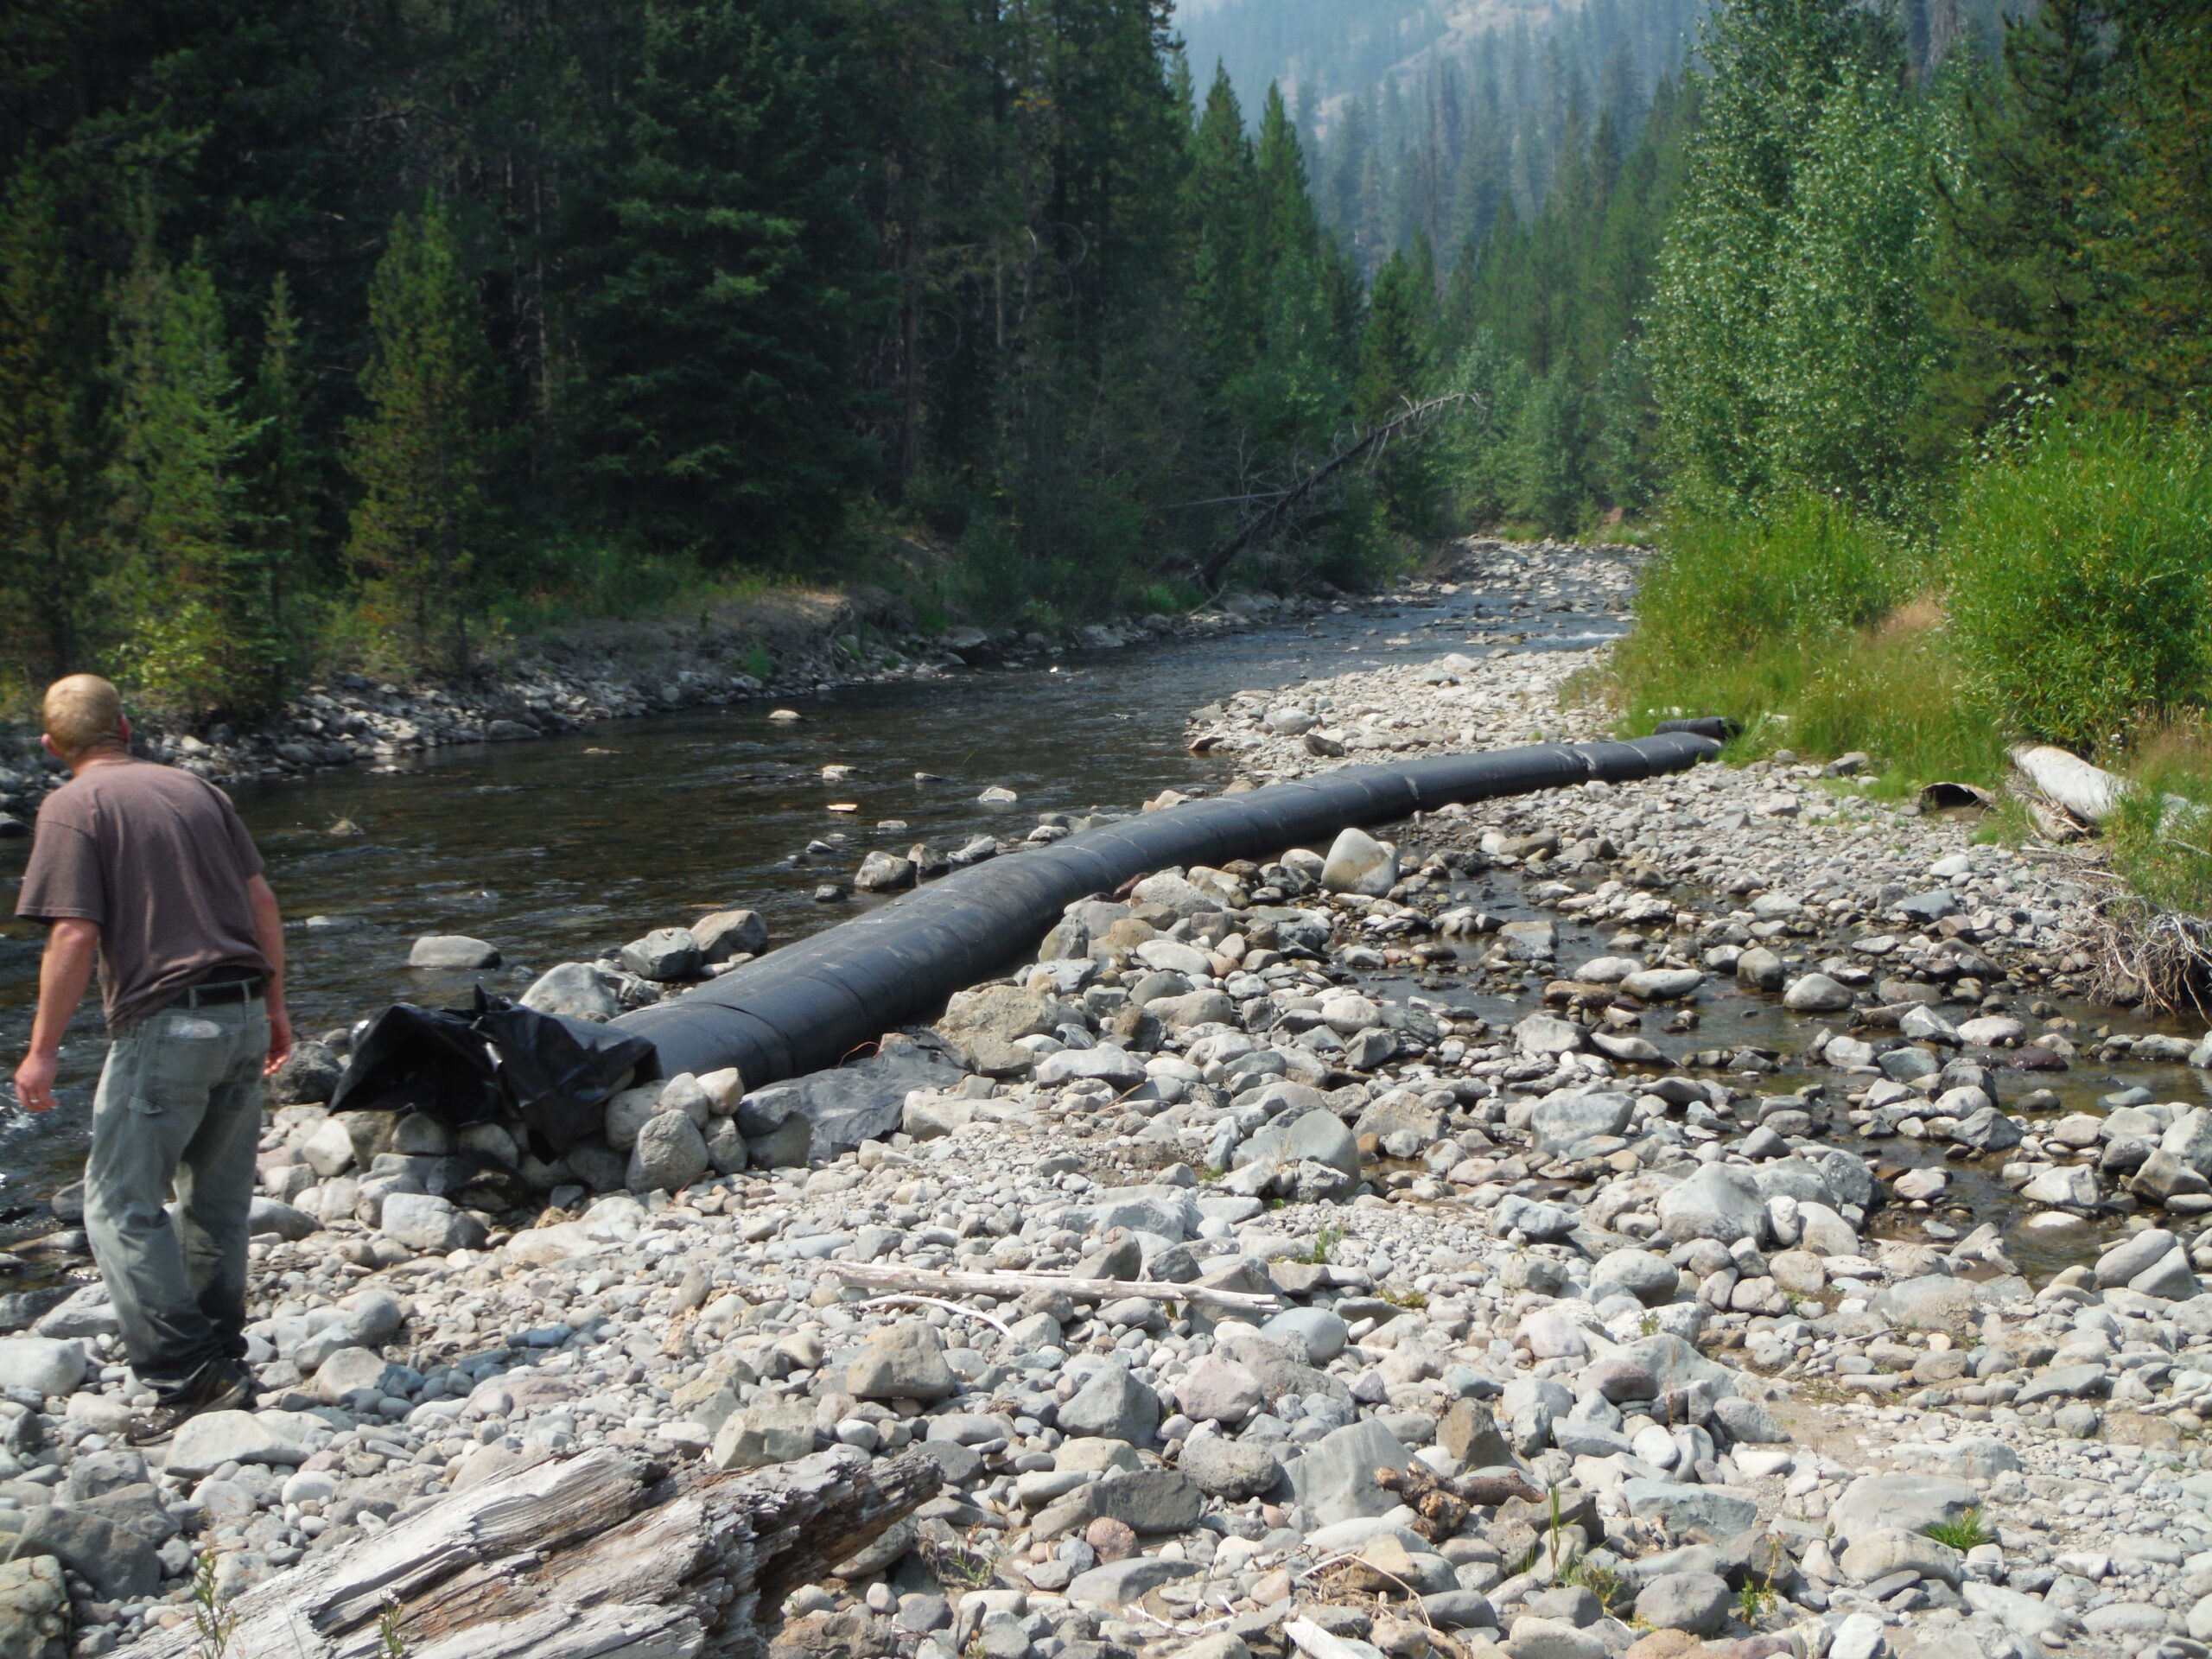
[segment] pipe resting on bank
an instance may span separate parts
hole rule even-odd
[[[1535,746],[1382,766],[1346,767],[1240,793],[1199,799],[1072,835],[1039,849],[975,865],[847,922],[749,963],[677,997],[621,1016],[614,1024],[654,1043],[663,1076],[736,1067],[747,1090],[835,1065],[886,1032],[935,1014],[953,994],[1001,970],[1033,947],[1071,904],[1164,868],[1265,859],[1299,845],[1324,845],[1344,828],[1389,823],[1447,805],[1603,781],[1619,783],[1685,770],[1720,753],[1721,743],[1700,734],[1680,732],[1626,741]]]

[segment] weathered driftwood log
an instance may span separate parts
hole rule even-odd
[[[2040,793],[2088,823],[2101,823],[2117,810],[2130,786],[2126,781],[2063,750],[2040,745],[2018,745],[2009,752],[2013,764]]]
[[[852,1286],[884,1290],[1017,1296],[1036,1292],[1066,1294],[1071,1300],[1107,1301],[1132,1296],[1162,1301],[1177,1301],[1230,1312],[1268,1316],[1281,1310],[1280,1299],[1263,1293],[1236,1292],[1185,1283],[1082,1279],[1054,1274],[1020,1272],[957,1272],[904,1267],[893,1264],[825,1261],[819,1268]]]
[[[782,1465],[738,1474],[709,1474],[690,1464],[671,1478],[665,1463],[639,1448],[602,1447],[531,1466],[456,1494],[418,1515],[255,1586],[226,1610],[236,1618],[225,1659],[381,1659],[388,1619],[412,1659],[750,1659],[766,1653],[776,1606],[791,1588],[820,1577],[938,1491],[941,1465],[918,1452],[880,1463],[843,1446]],[[187,1659],[199,1639],[188,1625],[141,1646],[147,1659]]]

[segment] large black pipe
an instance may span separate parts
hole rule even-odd
[[[1247,792],[1198,800],[1071,836],[1038,849],[976,866],[722,976],[678,997],[622,1016],[615,1023],[655,1043],[664,1076],[736,1067],[747,1089],[831,1066],[884,1033],[938,1010],[952,993],[989,976],[1034,945],[1071,903],[1156,869],[1268,857],[1300,844],[1324,845],[1345,826],[1387,823],[1449,804],[1523,794],[1599,779],[1620,783],[1686,769],[1719,753],[1720,744],[1701,734],[1672,734],[1630,741],[1540,746],[1383,766],[1347,767]]]

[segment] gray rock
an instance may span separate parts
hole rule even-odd
[[[626,1185],[634,1192],[678,1191],[702,1179],[711,1166],[706,1143],[697,1127],[681,1111],[657,1112],[639,1129],[626,1174]]]
[[[765,919],[754,910],[739,908],[715,912],[696,920],[690,930],[701,951],[702,965],[718,965],[739,955],[757,956],[767,951],[770,938]]]
[[[481,1248],[487,1235],[482,1222],[443,1198],[424,1193],[391,1192],[384,1198],[379,1230],[386,1236],[414,1250],[442,1255],[459,1249]]]
[[[1362,1166],[1357,1144],[1349,1127],[1330,1111],[1321,1109],[1275,1122],[1244,1140],[1233,1157],[1237,1167],[1264,1160],[1285,1166],[1308,1160],[1326,1164],[1353,1183],[1360,1179]]]
[[[1547,1058],[1560,1054],[1581,1052],[1587,1041],[1587,1033],[1580,1025],[1548,1014],[1534,1014],[1522,1018],[1513,1028],[1516,1052],[1531,1058]]]
[[[1324,1365],[1343,1351],[1348,1341],[1348,1328],[1344,1320],[1332,1310],[1319,1307],[1294,1307],[1271,1318],[1261,1328],[1262,1335],[1279,1344],[1315,1365]]]
[[[331,1047],[315,1039],[297,1039],[285,1062],[269,1078],[266,1085],[269,1103],[275,1106],[326,1103],[332,1097],[345,1065]]]
[[[1737,960],[1734,971],[1738,982],[1749,988],[1769,992],[1783,989],[1786,976],[1786,967],[1778,955],[1764,946],[1756,945],[1745,950]]]
[[[1114,1608],[1136,1602],[1164,1584],[1204,1573],[1205,1567],[1188,1562],[1141,1555],[1096,1567],[1078,1574],[1070,1583],[1065,1592],[1068,1600],[1077,1605]]]
[[[2105,1287],[2126,1284],[2173,1250],[2177,1243],[2175,1234],[2162,1228],[2150,1228],[2129,1236],[2104,1253],[2096,1262],[2094,1271],[2097,1285]]]
[[[161,1580],[160,1562],[151,1544],[134,1532],[84,1508],[47,1504],[28,1510],[13,1550],[15,1557],[50,1556],[91,1583],[102,1599],[111,1600],[140,1599],[158,1593]]]
[[[1947,1278],[1938,1274],[1926,1274],[1884,1287],[1871,1300],[1872,1309],[1902,1327],[1927,1331],[1942,1331],[1962,1340],[1974,1335],[1983,1314],[1983,1296],[1973,1281]]]
[[[105,1281],[96,1281],[79,1287],[36,1320],[32,1329],[36,1337],[60,1340],[88,1339],[102,1335],[118,1335],[119,1330]]]
[[[1359,1516],[1381,1516],[1396,1506],[1399,1500],[1376,1485],[1373,1476],[1379,1468],[1407,1469],[1414,1453],[1374,1419],[1363,1419],[1335,1430],[1307,1446],[1303,1455],[1287,1462],[1285,1467],[1298,1502],[1312,1510],[1324,1526]]]
[[[1956,1522],[1979,1503],[1973,1488],[1964,1482],[1923,1473],[1864,1476],[1853,1481],[1834,1502],[1828,1517],[1830,1530],[1847,1543],[1881,1529],[1892,1529],[1918,1532],[1933,1524]]]
[[[417,969],[479,969],[499,967],[502,959],[499,949],[484,941],[461,935],[432,935],[417,938],[410,950],[408,966]]]
[[[294,1243],[321,1229],[321,1223],[314,1217],[286,1203],[262,1195],[255,1195],[250,1202],[249,1230],[253,1235],[272,1234]]]
[[[1907,1569],[1927,1580],[1938,1580],[1955,1587],[1964,1574],[1965,1560],[1962,1553],[1919,1532],[1892,1526],[1870,1528],[1859,1533],[1840,1555],[1838,1564],[1849,1580],[1857,1584],[1872,1583]]]
[[[1180,1242],[1194,1236],[1202,1217],[1193,1192],[1183,1188],[1152,1185],[1105,1189],[1093,1192],[1090,1207],[1091,1233],[1101,1234],[1120,1228]]]
[[[1348,827],[1338,834],[1325,857],[1319,880],[1325,890],[1376,897],[1386,896],[1400,877],[1396,855],[1392,850],[1357,827]]]
[[[1042,993],[1001,984],[956,993],[935,1028],[977,1070],[994,1076],[1012,1077],[1026,1073],[1035,1063],[1036,1056],[1016,1046],[1018,1039],[1034,1035],[1050,1035],[1069,1015],[1061,1003]]]
[[[352,1345],[341,1347],[330,1353],[315,1371],[312,1384],[315,1394],[327,1404],[338,1405],[356,1391],[365,1390],[381,1395],[396,1390],[398,1369],[365,1348]]]
[[[695,935],[686,927],[658,928],[623,946],[620,956],[625,968],[642,979],[659,982],[675,982],[696,976],[703,965],[703,953]]]
[[[27,1554],[0,1565],[0,1651],[16,1659],[63,1659],[68,1649],[70,1599],[60,1562],[54,1556]]]
[[[537,977],[519,998],[521,1005],[543,1014],[603,1023],[613,1020],[621,1011],[620,1002],[595,969],[585,963],[571,962],[557,964]]]
[[[1582,1224],[1579,1211],[1562,1205],[1529,1199],[1519,1194],[1510,1193],[1500,1199],[1494,1211],[1497,1230],[1506,1234],[1518,1233],[1530,1241],[1545,1242],[1566,1237]]]
[[[1138,1446],[1151,1446],[1160,1420],[1160,1402],[1150,1387],[1131,1376],[1126,1365],[1116,1360],[1099,1368],[1058,1411],[1058,1426],[1064,1434],[1117,1440]]]
[[[2024,1133],[2017,1122],[1992,1105],[1981,1105],[1962,1118],[1950,1138],[1984,1154],[2008,1150],[2020,1144]]]
[[[864,892],[891,892],[903,890],[915,886],[918,872],[913,861],[901,855],[878,850],[867,854],[856,873],[853,881],[856,889]]]
[[[2101,1397],[2110,1391],[2111,1379],[2107,1368],[2099,1363],[2048,1368],[2030,1379],[2019,1390],[2013,1404],[2022,1408],[2049,1400]]]
[[[1758,1510],[1756,1501],[1715,1487],[1681,1485],[1669,1481],[1637,1478],[1624,1482],[1620,1491],[1631,1515],[1638,1518],[1659,1518],[1675,1533],[1697,1531],[1716,1540],[1732,1536],[1757,1524]]]
[[[1556,956],[1556,925],[1547,919],[1509,922],[1498,929],[1494,951],[1510,962],[1548,963]]]
[[[1691,995],[1704,981],[1703,972],[1694,969],[1640,969],[1625,976],[1621,982],[1623,991],[1642,1001],[1674,1001]]]
[[[1509,1650],[1515,1659],[1606,1659],[1608,1649],[1594,1632],[1580,1630],[1566,1621],[1525,1615],[1515,1618],[1509,1637]]]
[[[1792,1011],[1806,1013],[1837,1013],[1849,1010],[1854,1002],[1852,991],[1825,974],[1808,974],[1790,982],[1783,995],[1784,1006]]]
[[[78,1341],[33,1337],[16,1337],[0,1340],[0,1387],[21,1389],[42,1397],[64,1396],[73,1392],[87,1370],[87,1359]]]
[[[1739,1396],[1724,1395],[1714,1401],[1714,1417],[1735,1442],[1758,1445],[1788,1443],[1790,1436],[1760,1404]]]
[[[1726,1580],[1713,1573],[1684,1572],[1662,1575],[1649,1582],[1635,1599],[1635,1615],[1638,1624],[1657,1629],[1685,1630],[1701,1637],[1716,1634],[1726,1620],[1733,1599]]]
[[[1273,1452],[1265,1445],[1234,1440],[1224,1435],[1208,1433],[1187,1441],[1178,1465],[1206,1494],[1234,1503],[1268,1495],[1282,1478],[1282,1467]]]
[[[303,1463],[310,1454],[306,1440],[310,1433],[327,1427],[321,1419],[308,1414],[277,1411],[226,1410],[203,1414],[188,1420],[177,1430],[162,1464],[166,1473],[190,1480],[206,1477],[228,1461],[286,1465]]]
[[[802,1400],[760,1400],[725,1420],[716,1433],[712,1452],[715,1466],[723,1471],[742,1470],[788,1462],[810,1455],[814,1449],[816,1408],[810,1401]]]
[[[1672,1299],[1681,1282],[1681,1272],[1662,1255],[1639,1249],[1623,1249],[1608,1253],[1597,1262],[1591,1274],[1592,1300],[1601,1300],[1604,1295],[1619,1291],[1635,1296],[1647,1306],[1661,1306]]]
[[[2164,1256],[2128,1281],[2128,1289],[2139,1294],[2167,1300],[2185,1300],[2196,1296],[2202,1287],[2185,1251],[2177,1244]]]
[[[604,1110],[601,1132],[609,1147],[626,1154],[633,1148],[639,1131],[658,1112],[661,1085],[656,1083],[620,1090],[608,1099]]]
[[[1182,1414],[1198,1422],[1218,1422],[1234,1427],[1262,1408],[1266,1399],[1255,1376],[1249,1368],[1219,1351],[1205,1355],[1189,1369],[1175,1389],[1176,1402]]]
[[[956,1391],[957,1384],[946,1358],[942,1338],[935,1327],[919,1319],[906,1319],[874,1333],[847,1368],[845,1389],[858,1399],[887,1400],[909,1398],[926,1402],[945,1398]]]
[[[1100,1517],[1118,1521],[1143,1535],[1180,1531],[1196,1524],[1205,1506],[1205,1494],[1187,1472],[1167,1469],[1141,1469],[1134,1471],[1118,1472],[1080,1486],[1039,1516],[1032,1529],[1039,1537],[1046,1538],[1084,1528]]]
[[[1478,1592],[1464,1589],[1435,1592],[1421,1597],[1418,1604],[1422,1615],[1438,1628],[1447,1630],[1495,1626],[1497,1621],[1495,1611],[1488,1599]]]
[[[1758,1242],[1768,1226],[1766,1203],[1756,1179],[1747,1170],[1720,1164],[1707,1165],[1661,1196],[1657,1207],[1662,1234],[1670,1241],[1684,1243],[1703,1238],[1729,1245],[1743,1238]]]
[[[1619,1136],[1632,1118],[1635,1102],[1628,1094],[1615,1092],[1568,1093],[1554,1092],[1540,1102],[1531,1113],[1530,1124],[1538,1153],[1564,1152],[1583,1141],[1601,1136]]]

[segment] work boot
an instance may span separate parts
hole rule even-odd
[[[127,1434],[132,1445],[145,1446],[166,1442],[185,1421],[207,1412],[253,1408],[257,1391],[251,1370],[244,1362],[226,1357],[209,1362],[181,1394],[131,1420]]]

